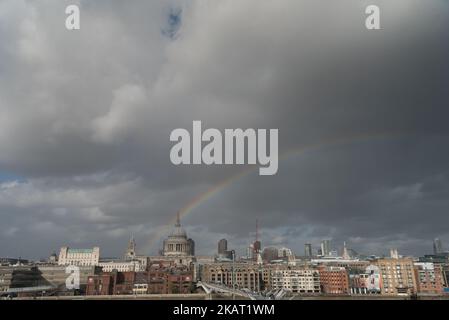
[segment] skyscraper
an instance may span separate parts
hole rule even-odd
[[[283,258],[285,257],[294,256],[294,255],[291,249],[283,247],[278,249],[278,256]]]
[[[327,239],[328,240],[323,240],[321,243],[321,254],[324,256],[329,256],[331,249],[331,240]]]
[[[279,258],[278,249],[277,247],[269,246],[270,247],[265,247],[262,254],[263,260],[269,262],[273,260],[277,260]]]
[[[219,239],[218,246],[218,253],[219,255],[223,255],[226,254],[227,248],[227,240],[225,239],[221,239],[220,241]]]
[[[246,249],[246,255],[247,259],[253,259],[254,257],[254,248],[253,244],[250,244]]]
[[[350,259],[350,256],[348,250],[346,246],[346,242],[344,242],[343,250],[342,255],[343,258],[346,259]]]
[[[256,221],[256,237],[254,242],[253,243],[253,248],[254,252],[253,254],[253,258],[257,258],[257,255],[261,252],[262,246],[261,247],[261,242],[259,239],[259,226],[257,218]]]
[[[312,245],[310,243],[306,243],[304,246],[304,256],[308,258],[312,257]]]
[[[258,240],[256,240],[253,244],[253,248],[256,254],[257,253],[261,251],[261,242]]]
[[[396,249],[390,249],[390,258],[395,259],[399,259],[399,257],[398,250]]]
[[[439,238],[435,238],[433,244],[433,251],[435,255],[437,255],[443,253],[442,243],[440,239]]]

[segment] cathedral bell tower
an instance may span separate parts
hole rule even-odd
[[[134,238],[133,235],[132,235],[129,241],[127,250],[126,251],[125,256],[125,260],[131,260],[135,259],[136,255],[136,243]]]

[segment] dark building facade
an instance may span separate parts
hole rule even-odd
[[[228,249],[227,248],[227,240],[225,239],[221,239],[220,241],[219,239],[218,246],[218,254],[220,255],[224,255]]]
[[[120,272],[114,271],[110,273],[105,273],[97,275],[91,276],[88,279],[87,287],[86,291],[86,295],[126,295],[133,294],[133,290],[135,277],[136,272]]]
[[[348,274],[345,268],[341,267],[319,266],[318,268],[320,276],[321,291],[326,294],[347,295],[350,293],[349,284],[349,279]]]
[[[114,271],[110,273],[106,273],[89,277],[87,288],[87,295],[120,295],[143,294],[186,294],[194,292],[193,275],[193,271],[186,268],[168,267],[156,266],[158,267],[150,267],[147,271],[141,272],[118,272]]]

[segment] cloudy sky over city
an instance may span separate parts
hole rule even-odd
[[[431,254],[433,238],[439,237],[449,250],[449,0],[372,0],[308,1],[290,0],[153,1],[141,0],[0,0],[0,256],[42,258],[65,245],[82,248],[100,245],[103,256],[122,256],[131,233],[135,236],[139,254],[156,254],[178,211],[189,236],[195,240],[197,254],[214,254],[217,241],[223,237],[241,254],[254,237],[258,218],[262,245],[286,246],[301,254],[307,241],[318,247],[321,239],[332,239],[337,250],[346,241],[349,247],[366,254],[382,254],[395,247],[403,254]],[[174,166],[170,161],[170,132],[179,127],[191,131],[193,120],[201,120],[204,128],[279,128],[279,172],[274,176],[263,176],[245,166]],[[81,30],[70,31],[65,28],[65,7],[70,4],[81,5]],[[373,3],[381,8],[381,30],[365,29],[365,7]]]

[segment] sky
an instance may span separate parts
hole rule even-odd
[[[363,254],[387,254],[391,247],[406,255],[432,253],[432,240],[438,236],[449,250],[449,2],[444,0],[373,0],[367,1],[281,0],[209,1],[191,0],[107,0],[0,0],[0,256],[43,258],[65,245],[79,248],[100,246],[102,256],[122,256],[130,236],[136,237],[138,254],[156,254],[178,211],[182,210],[182,224],[195,241],[197,254],[215,254],[218,240],[224,237],[240,255],[254,238],[258,219],[262,244],[288,247],[302,255],[305,242],[317,247],[322,239],[332,239],[337,250],[346,242],[349,247]],[[245,166],[174,166],[170,161],[170,132],[179,127],[191,131],[193,120],[201,120],[204,128],[279,128],[279,170],[275,176],[263,176]],[[69,31],[65,28],[65,6],[78,3],[81,11],[81,30]],[[365,8],[372,3],[381,8],[381,30],[365,29]]]

